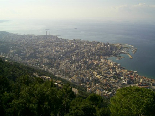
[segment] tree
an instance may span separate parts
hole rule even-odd
[[[2,115],[5,114],[4,109],[5,111],[4,106],[4,104],[3,101],[4,103],[3,99],[3,95],[5,92],[9,92],[10,90],[10,83],[8,79],[7,78],[0,75],[0,111]]]
[[[91,94],[85,99],[87,100],[93,105],[96,107],[102,107],[103,101],[102,97],[94,93],[92,94]]]
[[[133,87],[124,87],[126,88],[122,88],[118,90],[117,90],[116,94],[110,99],[110,103],[111,103],[109,107],[110,107],[111,115],[114,116],[142,116],[140,115],[153,116],[155,113],[155,93],[151,90],[145,88]]]
[[[90,94],[86,99],[90,104],[96,108],[96,112],[97,116],[109,116],[110,114],[109,108],[108,107],[108,103],[107,99],[104,98],[98,95],[93,93],[94,94]]]
[[[98,95],[93,93],[94,94],[91,94],[85,99],[81,97],[77,97],[73,100],[72,101],[70,105],[69,113],[65,116],[109,116],[110,114],[110,112],[107,106],[108,103],[107,102],[105,99]]]
[[[3,94],[4,92],[9,90],[10,88],[10,83],[8,79],[7,78],[0,75],[0,94]]]
[[[34,116],[32,115],[41,116],[48,116],[52,114],[56,116],[59,110],[60,105],[61,107],[61,100],[58,95],[58,91],[57,88],[53,87],[51,87],[51,85],[50,81],[47,81],[42,84],[37,83],[31,84],[28,86],[23,86],[19,93],[19,97],[17,98],[15,98],[11,101],[10,106],[11,107],[8,112],[11,114],[16,115],[23,116],[21,115]]]
[[[65,84],[59,93],[59,95],[61,99],[62,104],[60,110],[59,116],[60,114],[60,116],[63,115],[67,114],[69,112],[70,102],[76,97],[73,91],[72,92],[72,87],[71,89],[70,84]]]
[[[70,105],[69,113],[65,116],[95,116],[96,114],[96,110],[94,106],[87,100],[84,99],[80,97],[78,97],[73,100],[72,101]]]

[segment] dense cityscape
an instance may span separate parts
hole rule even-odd
[[[113,96],[116,92],[116,90],[122,87],[127,86],[136,86],[154,89],[155,81],[146,77],[138,75],[137,71],[130,71],[124,68],[120,65],[108,59],[108,58],[113,56],[119,59],[123,58],[120,54],[126,54],[132,59],[130,52],[135,53],[137,49],[134,46],[126,44],[112,44],[100,42],[92,41],[87,41],[75,39],[71,40],[59,38],[57,36],[49,35],[22,35],[14,34],[6,32],[0,32],[0,57],[4,57],[6,60],[11,59],[18,62],[50,72],[58,77],[60,77],[80,86],[87,88],[87,92],[99,94],[99,95],[108,97]]]

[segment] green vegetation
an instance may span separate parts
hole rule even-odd
[[[95,94],[83,94],[87,93],[81,89],[82,92],[78,93],[80,94],[76,96],[72,90],[72,87],[79,87],[72,84],[67,83],[64,79],[64,85],[61,87],[59,87],[54,84],[54,80],[58,79],[58,78],[47,72],[36,69],[12,62],[6,62],[0,59],[0,112],[2,116],[58,116],[56,115],[63,116],[120,116],[153,116],[155,113],[155,93],[151,90],[143,88],[133,87],[128,87],[119,89],[115,95],[109,100]],[[33,73],[37,73],[40,76],[44,75],[52,77],[52,81],[45,81],[41,78],[33,76]]]
[[[111,115],[114,116],[154,116],[155,114],[155,93],[151,90],[143,88],[135,87],[125,87],[127,88],[123,88],[119,89],[114,97],[110,99],[111,105],[110,103],[110,107]]]
[[[17,63],[11,62],[4,62],[4,61],[0,59],[0,111],[2,116],[35,116],[46,116],[55,115],[53,116],[60,115],[58,116],[70,115],[74,116],[77,115],[81,116],[92,115],[101,114],[101,112],[104,112],[103,107],[107,106],[107,102],[100,96],[93,94],[88,96],[88,94],[83,95],[79,94],[80,95],[75,95],[70,84],[64,84],[61,88],[55,85],[53,81],[54,80],[49,81],[45,81],[42,79],[33,75],[34,72],[39,74],[40,75],[45,75],[43,71],[37,70]],[[50,76],[55,79],[57,78],[52,75],[50,75]],[[48,72],[45,76],[49,75]],[[74,109],[78,109],[75,112]]]

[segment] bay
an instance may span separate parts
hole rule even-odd
[[[139,75],[142,75],[150,78],[154,78],[155,80],[155,67],[154,69],[155,63],[155,25],[150,23],[138,22],[135,23],[131,22],[114,22],[108,21],[104,22],[94,21],[53,21],[49,20],[43,21],[38,20],[34,21],[9,21],[1,23],[0,24],[1,31],[6,31],[14,33],[23,34],[28,34],[45,35],[46,33],[46,29],[49,29],[48,34],[54,35],[58,35],[58,37],[66,39],[79,39],[84,40],[95,41],[104,42],[104,43],[108,42],[112,44],[117,43],[124,44],[128,44],[132,45],[138,49],[136,53],[132,54],[133,58],[133,59],[128,58],[127,54],[126,56],[125,54],[125,58],[120,60],[116,60],[116,58],[109,58],[111,59],[119,64],[129,70],[134,70],[138,71]]]

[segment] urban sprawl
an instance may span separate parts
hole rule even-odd
[[[109,97],[115,94],[117,89],[127,86],[136,86],[154,89],[155,81],[152,79],[142,76],[138,75],[137,71],[129,71],[124,68],[119,64],[112,61],[107,58],[111,57],[115,57],[118,59],[124,58],[120,54],[125,54],[132,59],[130,52],[135,53],[137,49],[134,46],[126,44],[112,44],[100,42],[92,41],[87,41],[76,39],[71,40],[59,38],[57,36],[49,35],[22,35],[14,34],[6,32],[0,32],[0,56],[6,59],[11,59],[15,61],[39,68],[43,70],[48,71],[52,73],[56,76],[67,80],[77,85],[87,88],[87,92],[95,93],[100,95]],[[78,93],[78,90],[73,90],[77,93]]]

